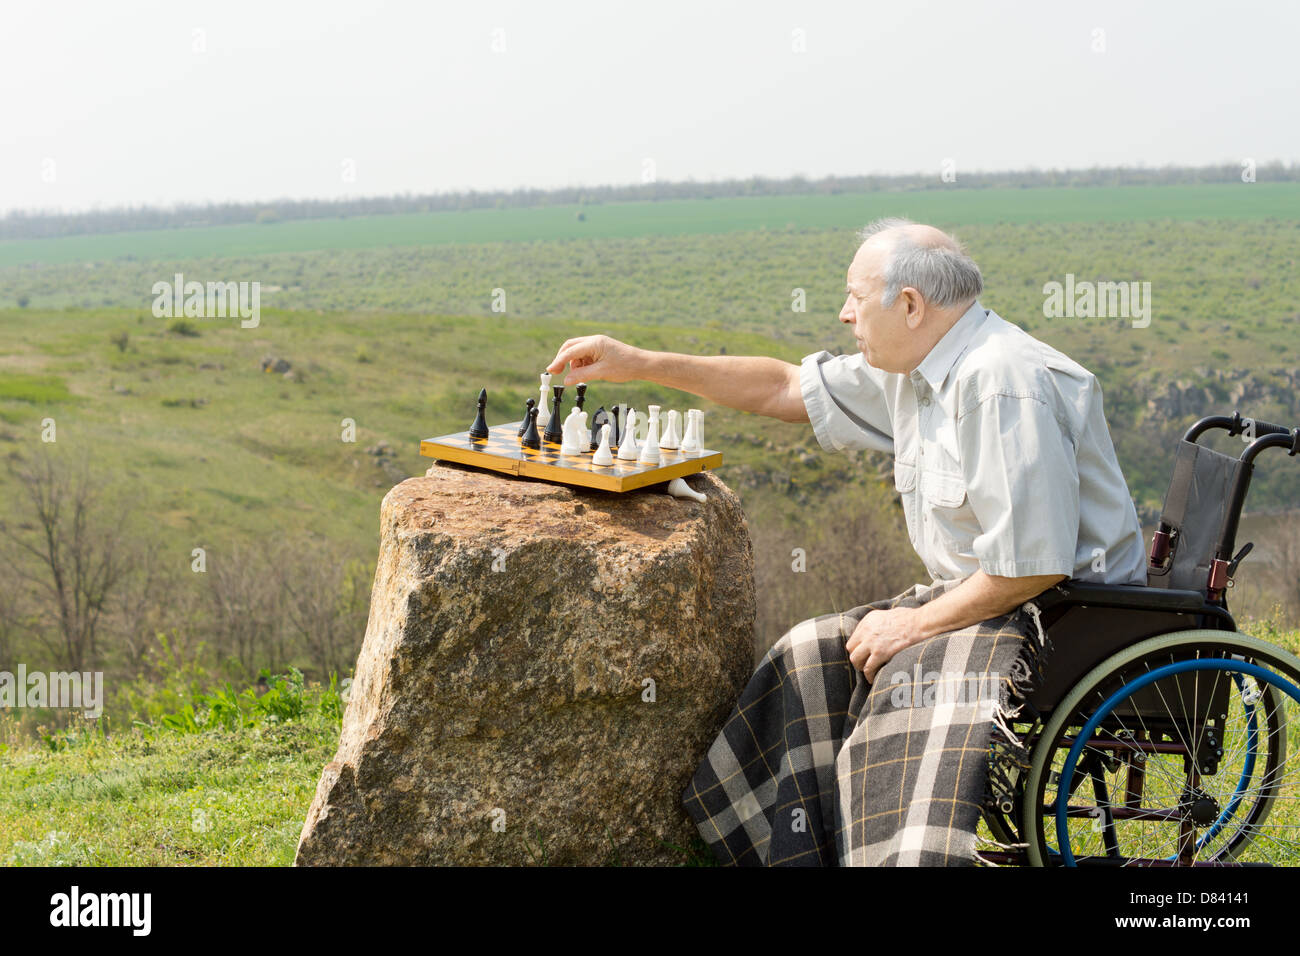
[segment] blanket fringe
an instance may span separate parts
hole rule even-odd
[[[1033,625],[1025,628],[1027,635],[1020,654],[1012,664],[1010,677],[1004,682],[997,706],[992,716],[993,727],[990,739],[986,794],[986,804],[990,809],[1005,813],[1013,813],[1018,799],[1017,781],[1028,768],[1030,755],[1026,741],[1012,729],[1012,724],[1018,720],[1026,721],[1025,711],[1028,695],[1041,684],[1043,662],[1050,651],[1048,638],[1041,621],[1041,611],[1031,600],[1020,607],[1019,614],[1029,618]]]

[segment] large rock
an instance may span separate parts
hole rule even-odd
[[[708,503],[668,497],[659,487],[618,495],[484,473],[442,462],[393,488],[383,501],[381,545],[369,619],[336,756],[323,772],[298,847],[297,864],[524,864],[679,863],[695,834],[678,797],[751,673],[755,605],[750,538],[737,496],[709,472],[688,479]]]

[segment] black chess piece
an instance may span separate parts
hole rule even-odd
[[[529,409],[526,429],[522,438],[522,444],[524,447],[536,450],[541,448],[541,440],[538,433],[536,422],[539,409],[535,406]]]
[[[587,383],[578,383],[576,387],[576,397],[575,406],[580,411],[584,410],[585,395],[587,388]]]
[[[592,424],[590,446],[590,450],[595,451],[599,446],[601,432],[602,426],[609,421],[609,415],[602,406],[597,409],[592,418]]]
[[[621,403],[612,406],[609,415],[609,422],[611,426],[610,443],[611,449],[615,449],[619,446],[620,440],[620,419],[626,414],[626,408]]]
[[[563,422],[561,416],[561,401],[565,386],[559,385],[552,386],[554,399],[550,417],[545,429],[543,436],[544,441],[556,444],[561,444],[563,440]]]
[[[485,411],[487,403],[487,394],[485,388],[480,391],[477,401],[477,413],[475,419],[468,432],[469,438],[473,440],[483,440],[489,438],[489,430],[485,418]]]
[[[528,426],[530,412],[536,406],[536,399],[529,398],[526,403],[525,412],[518,430],[518,437],[522,438]]]

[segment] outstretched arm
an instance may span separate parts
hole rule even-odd
[[[728,407],[789,422],[809,422],[800,389],[799,366],[770,357],[756,356],[699,356],[639,349],[605,335],[593,335],[567,340],[546,369],[553,374],[571,366],[563,384],[597,380],[616,382],[643,380],[690,393]]]

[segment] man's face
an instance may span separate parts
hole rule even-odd
[[[846,301],[838,319],[852,327],[858,348],[871,366],[890,372],[908,371],[904,345],[907,341],[906,305],[901,295],[890,308],[881,307],[881,297],[884,287],[883,273],[886,260],[886,245],[873,239],[861,246],[847,272]]]

